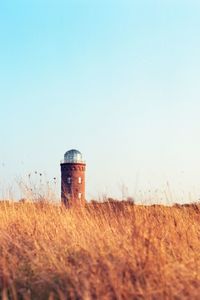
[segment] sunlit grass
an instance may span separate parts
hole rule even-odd
[[[159,206],[139,206],[124,202],[109,202],[101,204],[93,204],[67,209],[58,205],[43,203],[23,203],[1,202],[0,207],[0,283],[2,299],[157,299],[198,299],[200,294],[200,205],[178,206],[169,207]]]

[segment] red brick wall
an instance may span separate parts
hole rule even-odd
[[[85,200],[85,169],[86,165],[81,163],[62,163],[61,166],[61,197],[62,201],[64,204],[71,203],[75,203],[84,202]],[[81,182],[78,181],[81,179]]]

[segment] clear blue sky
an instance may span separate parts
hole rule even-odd
[[[77,148],[83,153],[87,162],[87,199],[96,198],[104,193],[114,197],[120,197],[124,186],[127,195],[134,196],[142,192],[148,198],[148,191],[167,190],[167,181],[177,200],[189,200],[189,191],[193,200],[200,196],[200,142],[200,83],[200,2],[192,0],[106,1],[77,1],[23,0],[13,1],[5,0],[0,2],[0,134],[1,141],[0,154],[0,191],[5,194],[5,187],[12,186],[16,178],[23,177],[36,170],[45,173],[50,182],[54,176],[60,179],[60,170],[59,163],[66,151],[72,148]]]

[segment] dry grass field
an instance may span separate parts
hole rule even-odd
[[[0,287],[2,300],[13,299],[47,299],[51,300],[56,299],[119,299],[200,299],[200,205],[176,206],[171,207],[157,206],[139,206],[124,202],[115,203],[109,202],[102,204],[91,204],[81,208],[76,207],[68,209],[48,203],[18,203],[1,202],[0,207]]]

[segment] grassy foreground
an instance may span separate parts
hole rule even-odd
[[[62,299],[160,299],[199,299],[200,295],[200,205],[166,207],[160,206],[138,206],[127,203],[116,203],[92,204],[82,208],[75,208],[67,209],[51,204],[41,204],[23,203],[17,204],[2,202],[0,208],[0,299],[38,299]]]

